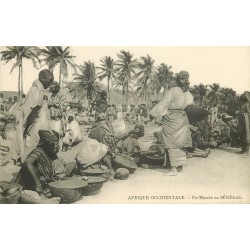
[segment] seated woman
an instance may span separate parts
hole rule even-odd
[[[112,159],[116,150],[116,148],[118,141],[123,140],[124,140],[128,137],[130,133],[133,133],[133,131],[117,136],[115,134],[113,129],[111,125],[107,120],[106,115],[105,113],[100,113],[97,117],[96,123],[94,125],[89,134],[89,138],[94,139],[108,146],[108,151],[103,160],[104,165],[106,165],[110,171],[111,175],[110,179],[112,179],[113,174],[114,176],[114,171],[112,165]]]
[[[192,147],[188,147],[187,150],[187,156],[188,158],[195,157],[200,157],[207,158],[210,153],[210,149],[212,148],[216,148],[217,147],[217,143],[215,141],[211,141],[209,142],[205,141],[201,131],[197,127],[190,125],[191,134],[192,140]]]
[[[47,189],[47,186],[50,182],[63,179],[67,176],[71,174],[75,167],[74,165],[66,165],[63,159],[58,158],[57,154],[59,150],[59,144],[58,137],[51,132],[43,130],[39,130],[38,132],[40,139],[38,144],[36,148],[27,156],[19,173],[17,181],[22,185],[24,189],[31,190],[35,191],[40,194]]]
[[[140,124],[136,124],[132,133],[132,130],[129,137],[123,141],[120,141],[119,145],[117,146],[121,154],[122,153],[123,153],[129,156],[138,166],[147,168],[146,164],[142,164],[142,158],[141,149],[139,144],[138,139],[144,136],[144,126]]]

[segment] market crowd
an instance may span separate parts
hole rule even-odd
[[[175,176],[182,172],[188,157],[208,157],[211,149],[222,146],[241,147],[240,153],[248,153],[250,140],[249,129],[250,101],[250,92],[244,92],[244,105],[233,115],[229,115],[225,106],[217,105],[210,107],[198,107],[194,104],[192,95],[189,91],[189,72],[181,71],[175,76],[162,100],[138,105],[117,105],[108,103],[106,91],[100,91],[88,109],[75,110],[71,106],[67,98],[62,92],[58,83],[54,81],[53,73],[48,70],[42,70],[26,95],[20,100],[15,96],[5,100],[3,94],[0,92],[0,107],[1,111],[0,122],[0,165],[4,166],[10,161],[21,166],[16,181],[22,185],[24,189],[32,190],[41,195],[48,187],[48,183],[57,180],[64,180],[67,176],[78,175],[83,170],[91,167],[105,169],[109,171],[108,181],[116,177],[116,172],[114,168],[114,160],[117,154],[123,154],[135,163],[138,167],[147,168],[148,159],[155,160],[163,159],[163,165],[169,168],[168,175]],[[154,133],[155,139],[155,145],[151,146],[147,152],[142,152],[139,141],[144,135],[147,126],[161,126],[161,131]],[[64,152],[72,150],[72,147],[77,147],[77,152],[75,156],[75,165],[68,164],[56,155],[60,150]],[[15,120],[15,132],[11,133],[16,141],[16,146],[11,147],[10,140],[7,135],[6,127]],[[88,125],[89,129],[87,133],[83,133],[80,125]]]

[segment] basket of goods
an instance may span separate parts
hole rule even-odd
[[[87,181],[81,180],[60,180],[62,181],[57,181],[49,183],[49,188],[53,196],[61,197],[63,202],[67,203],[71,203],[76,201],[79,200],[82,195],[82,189],[86,186],[88,185]]]
[[[102,177],[90,176],[89,176],[87,180],[88,184],[87,186],[82,189],[82,194],[85,195],[94,195],[98,193],[101,189],[103,185],[104,182],[106,182],[106,179]]]
[[[115,172],[115,178],[117,179],[124,180],[128,178],[129,176],[129,170],[125,168],[118,168]]]
[[[15,183],[11,183],[3,181],[1,182],[0,183],[0,204],[14,204],[18,203],[19,199],[20,199],[22,190],[22,186],[18,184]]]
[[[128,156],[123,154],[117,153],[116,152],[115,157],[113,160],[113,166],[114,170],[117,170],[119,168],[126,168],[129,172],[130,174],[135,172],[135,171],[137,168],[137,164]]]

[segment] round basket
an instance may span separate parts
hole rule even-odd
[[[124,168],[128,169],[130,174],[135,172],[135,171],[137,168],[137,164],[126,155],[121,154],[118,153],[114,156],[116,156],[113,160],[113,166],[114,170],[117,170],[119,168]]]
[[[21,196],[22,188],[22,186],[18,184],[14,183],[4,182],[0,182],[0,185],[1,189],[5,190],[9,190],[13,188],[17,188],[17,189],[13,194],[7,195],[0,194],[0,204],[17,204]]]
[[[87,181],[88,183],[88,185],[82,189],[82,194],[85,195],[95,195],[99,193],[102,187],[104,182],[106,182],[106,179],[102,177],[89,176]]]
[[[61,181],[57,181],[49,183],[49,187],[52,194],[53,195],[59,197],[61,197],[63,202],[67,203],[71,203],[76,201],[79,200],[82,195],[82,189],[89,184],[86,181],[82,180],[63,180]]]

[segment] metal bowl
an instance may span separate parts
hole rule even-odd
[[[88,183],[88,185],[82,189],[82,194],[85,195],[94,195],[99,193],[102,187],[104,182],[106,182],[106,179],[102,177],[89,176],[87,181]]]
[[[82,195],[82,189],[89,184],[86,181],[82,180],[63,180],[61,181],[57,181],[49,183],[49,187],[52,194],[52,195],[57,197],[61,197],[63,202],[67,203],[71,203],[76,201],[79,200]]]
[[[137,170],[137,165],[129,156],[122,154],[117,153],[115,156],[115,158],[113,160],[113,166],[114,170],[117,170],[119,168],[124,168],[128,169],[130,174],[135,172],[136,168]]]

